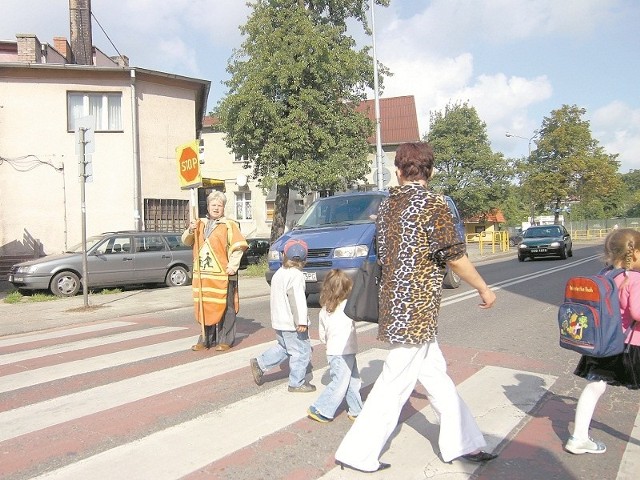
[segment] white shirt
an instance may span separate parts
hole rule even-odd
[[[355,322],[344,313],[344,309],[347,301],[346,299],[339,304],[334,312],[329,313],[324,306],[319,313],[319,337],[322,342],[326,344],[326,355],[339,355],[354,354],[358,351]]]
[[[290,331],[294,331],[298,325],[308,325],[308,312],[305,292],[306,288],[305,280],[302,271],[294,267],[288,268],[281,267],[274,274],[271,281],[270,300],[271,318],[272,326],[275,330]]]

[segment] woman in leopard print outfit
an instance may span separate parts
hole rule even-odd
[[[389,196],[380,206],[377,221],[379,259],[383,267],[381,286],[378,339],[392,345],[381,373],[367,399],[361,413],[336,452],[336,460],[341,465],[367,472],[388,468],[389,464],[379,463],[379,455],[396,426],[403,407],[419,380],[428,392],[429,399],[440,420],[439,447],[443,461],[447,462],[460,457],[470,461],[482,462],[493,459],[495,455],[480,450],[486,442],[467,406],[458,394],[455,385],[446,372],[446,363],[436,339],[444,265],[446,264],[465,281],[477,290],[482,300],[479,308],[490,308],[496,299],[466,255],[465,240],[459,237],[445,199],[426,189],[427,180],[432,176],[434,161],[432,147],[426,143],[408,143],[400,146],[396,152],[395,163],[399,186],[391,188]]]

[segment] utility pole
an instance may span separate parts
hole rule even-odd
[[[78,156],[79,177],[81,194],[81,233],[83,257],[82,262],[82,280],[84,304],[85,308],[89,306],[88,299],[88,267],[87,256],[86,233],[86,214],[85,191],[85,184],[92,181],[92,171],[91,158],[89,154],[95,152],[95,140],[94,136],[95,126],[95,118],[91,116],[78,119],[76,135],[76,152]]]
[[[381,135],[381,124],[379,98],[378,73],[378,65],[376,53],[375,30],[374,0],[370,0],[372,35],[372,49],[374,73],[374,100],[375,112],[376,134],[376,183],[378,190],[383,190],[384,186],[384,177],[382,156]]]

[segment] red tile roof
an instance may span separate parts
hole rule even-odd
[[[384,145],[397,145],[407,142],[415,142],[420,140],[415,102],[414,96],[402,96],[400,97],[383,98],[379,99],[380,107],[381,129],[381,143]],[[371,120],[375,122],[375,107],[374,100],[365,100],[357,108],[358,111],[366,113]],[[203,127],[209,127],[214,126],[220,123],[219,119],[214,117],[205,116],[203,120]],[[372,145],[376,144],[375,133],[372,137],[368,138],[368,143]]]
[[[483,221],[487,223],[506,223],[506,220],[501,210],[496,209],[491,211],[483,216],[480,215],[464,219],[465,223],[479,223]]]
[[[402,97],[379,98],[380,114],[381,143],[384,145],[397,145],[407,142],[415,142],[420,140],[415,101],[414,96],[400,96]],[[358,111],[365,112],[371,120],[375,122],[375,105],[374,100],[366,100],[357,107]],[[375,135],[368,139],[369,144],[376,144]]]

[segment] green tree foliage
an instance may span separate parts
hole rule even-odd
[[[276,201],[271,236],[273,241],[284,231],[289,189],[296,189],[304,193],[313,190],[341,190],[357,180],[364,179],[369,170],[367,138],[373,133],[372,121],[354,109],[366,96],[366,89],[373,85],[373,65],[368,48],[357,50],[353,39],[346,35],[345,23],[350,16],[365,22],[366,0],[333,0],[313,1],[291,0],[258,0],[253,5],[253,11],[242,31],[245,39],[240,49],[235,52],[227,68],[232,77],[226,84],[229,91],[218,107],[227,145],[253,168],[253,178],[258,179],[265,190],[276,186]],[[378,0],[379,5],[389,0]]]
[[[581,206],[576,210],[587,215],[617,216],[623,207],[624,191],[621,175],[618,173],[619,163],[616,159],[617,155],[608,155],[591,135],[589,122],[582,118],[586,111],[576,106],[563,105],[560,109],[552,111],[549,117],[544,117],[537,142],[537,147],[523,165],[523,187],[532,193],[538,205],[549,208],[554,212],[556,224],[563,207],[569,201],[579,201]]]
[[[627,188],[628,192],[626,199],[624,216],[629,217],[640,217],[640,170],[634,170],[622,175],[622,179]]]
[[[502,154],[492,152],[486,129],[486,124],[480,120],[476,110],[466,103],[448,104],[443,112],[431,112],[430,129],[425,139],[434,147],[436,174],[430,183],[433,188],[454,199],[463,217],[483,215],[500,206],[510,190],[510,177],[508,165]]]

